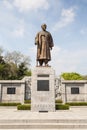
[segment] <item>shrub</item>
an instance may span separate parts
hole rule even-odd
[[[72,73],[62,73],[61,77],[62,76],[65,80],[83,80],[84,79],[83,76],[75,72],[70,72]]]
[[[14,106],[21,105],[21,103],[0,103],[0,106]]]
[[[69,109],[69,105],[68,105],[64,104],[66,105],[61,104],[60,106],[60,104],[56,104],[56,110],[68,110]]]
[[[87,106],[87,102],[73,102],[69,103],[65,103],[71,106]]]
[[[17,108],[19,110],[31,110],[31,105],[30,104],[28,105],[18,105]]]
[[[55,103],[59,103],[59,104],[63,103],[61,99],[57,99],[56,101],[55,99]]]
[[[30,104],[31,102],[31,100],[25,100],[24,103],[26,104]]]

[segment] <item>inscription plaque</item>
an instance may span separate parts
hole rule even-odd
[[[16,88],[7,88],[7,94],[15,94],[16,92]]]
[[[49,91],[49,80],[37,80],[37,91]]]
[[[77,88],[73,87],[72,89],[71,87],[71,94],[79,94],[79,88]]]
[[[47,74],[39,74],[38,77],[49,77],[49,75]]]

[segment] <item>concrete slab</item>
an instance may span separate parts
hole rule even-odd
[[[6,108],[4,107],[0,107],[0,120],[5,119],[19,119],[17,120],[24,119],[87,119],[87,107],[76,107],[78,108],[71,107],[70,110],[59,110],[55,112],[50,112],[46,113],[42,112],[44,113],[34,112],[33,112],[26,110],[17,110],[16,107],[7,109],[7,106]]]
[[[32,112],[28,110],[17,110],[17,108],[15,107],[0,107],[0,130],[9,130],[9,129],[13,130],[17,129],[16,130],[20,129],[21,130],[43,130],[41,129],[51,130],[49,129],[55,130],[59,129],[64,130],[82,130],[87,129],[87,107],[71,107],[70,110],[61,110],[54,112],[42,113],[36,112]]]

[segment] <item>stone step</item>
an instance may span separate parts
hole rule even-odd
[[[53,130],[59,129],[64,130],[68,130],[66,129],[71,130],[77,130],[81,129],[79,130],[85,130],[83,129],[87,130],[87,119],[40,119],[42,120],[38,119],[7,119],[9,120],[5,119],[1,119],[3,120],[0,120],[0,130],[4,130],[7,129],[5,130],[12,129],[10,130],[15,129],[13,130],[17,129],[15,130],[19,129],[24,130],[28,130],[26,129],[31,130],[31,129],[33,130],[37,130],[37,129],[41,130],[45,129],[48,130],[52,129]]]
[[[6,123],[4,124],[11,123],[9,124],[14,123],[41,123],[45,124],[50,123],[80,123],[87,124],[87,119],[11,119],[9,120],[5,119],[1,119],[0,122],[0,124]]]
[[[34,124],[30,123],[18,123],[20,124],[16,123],[13,123],[9,124],[11,123],[7,124],[3,123],[4,124],[0,124],[0,129],[41,129],[39,130],[44,129],[53,129],[51,130],[56,129],[71,129],[69,130],[74,129],[86,129],[87,130],[87,124],[80,123],[80,124],[74,123],[70,123],[68,124],[69,123],[62,124],[64,123],[53,123],[55,124],[49,123],[43,123],[45,124],[41,123],[32,123]]]
[[[85,124],[53,124],[55,125],[51,124],[44,124],[46,125],[38,124],[4,124],[2,125],[1,123],[0,128],[1,129],[86,129],[87,130],[87,125]]]
[[[10,129],[12,130],[39,130],[37,129]],[[76,130],[86,130],[84,129],[73,129]],[[72,129],[62,129],[65,130],[74,130]],[[1,130],[6,130],[4,129],[0,129]],[[53,130],[58,130],[56,129],[52,129]],[[46,129],[46,130],[50,130],[50,129]],[[8,130],[9,130],[9,129],[5,129]]]
[[[10,129],[11,130],[32,130],[34,129]],[[60,129],[63,130],[74,130],[72,129]],[[73,129],[76,130],[87,130],[85,129]],[[53,130],[59,130],[57,129],[52,129]],[[5,130],[9,130],[9,129],[5,129]],[[34,130],[38,130],[39,129],[35,129]],[[50,129],[46,129],[46,130],[50,130]],[[3,129],[0,129],[0,130],[4,130]],[[41,130],[40,128],[39,130]]]

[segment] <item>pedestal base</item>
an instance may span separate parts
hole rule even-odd
[[[55,111],[55,94],[54,79],[55,79],[54,76],[55,76],[54,71],[51,67],[37,67],[33,70],[32,75],[32,80],[31,95],[31,111],[47,112],[48,111],[52,112]]]

